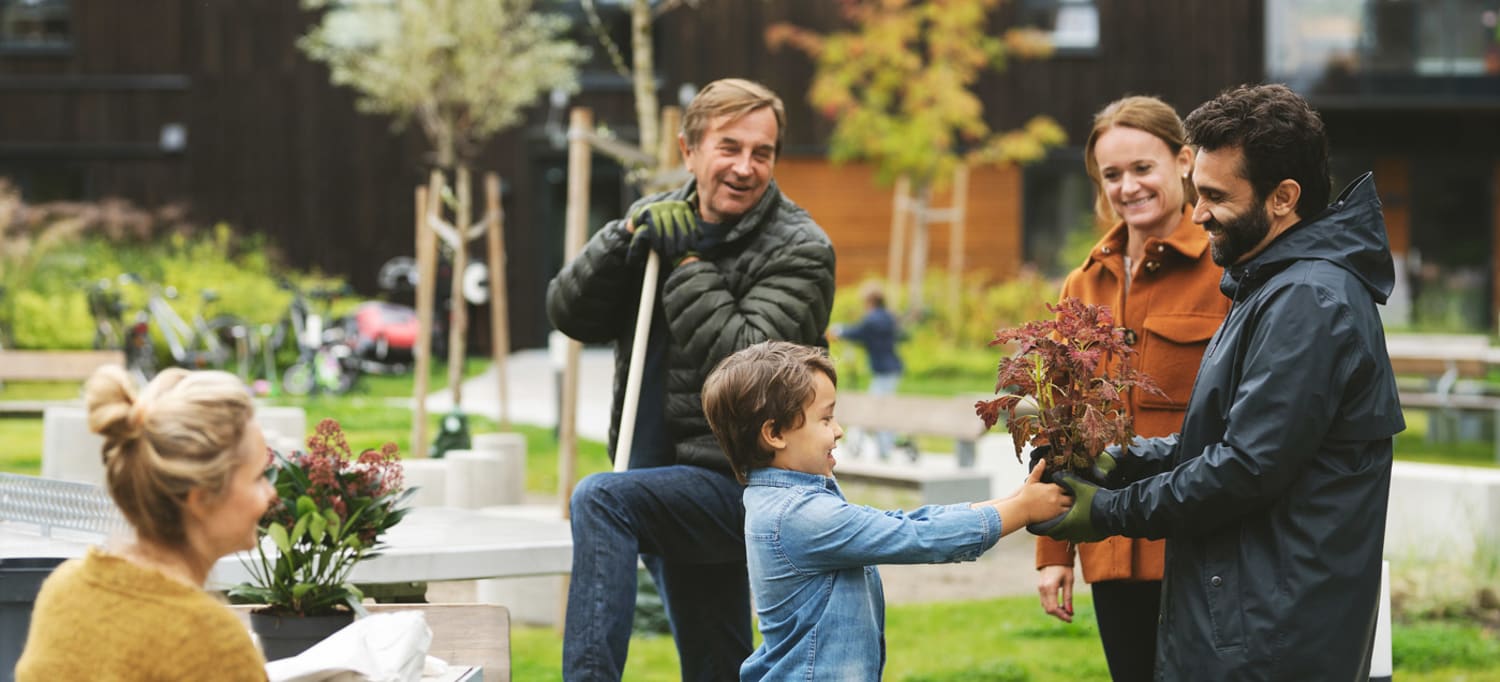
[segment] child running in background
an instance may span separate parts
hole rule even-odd
[[[896,350],[896,346],[903,336],[903,332],[895,317],[886,307],[884,294],[878,282],[869,282],[860,289],[866,312],[855,325],[830,325],[827,334],[830,340],[848,340],[859,344],[865,349],[871,374],[868,392],[872,395],[895,395],[904,366]],[[896,435],[890,431],[877,431],[875,437],[879,459],[886,460],[896,444]],[[917,450],[913,447],[909,449],[914,459]],[[857,457],[858,451],[851,453]]]
[[[1040,483],[1040,465],[1010,497],[973,503],[925,506],[908,512],[880,510],[847,502],[833,475],[833,449],[843,433],[834,416],[837,373],[821,349],[770,340],[745,348],[722,361],[706,379],[702,394],[705,414],[737,477],[748,486],[744,491],[746,551],[751,584],[763,642],[741,666],[741,679],[879,680],[885,663],[883,589],[875,563],[903,564],[972,561],[1009,533],[1032,522],[1054,518],[1073,503],[1059,486]]]

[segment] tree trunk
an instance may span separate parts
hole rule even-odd
[[[453,126],[446,121],[442,121],[433,126],[433,142],[436,156],[435,161],[437,167],[446,173],[454,168],[456,160],[456,146]],[[431,199],[441,201],[441,197],[435,197]]]
[[[650,0],[634,0],[632,12],[633,83],[639,132],[639,148],[649,154],[656,154],[659,136],[657,115],[658,105],[655,86],[654,53],[652,41],[652,12]]]
[[[467,245],[470,222],[470,181],[467,167],[459,166],[457,170],[456,195],[457,203],[454,229],[458,236],[456,243],[452,245],[452,276],[450,285],[449,374],[449,380],[453,409],[458,411],[462,400],[462,386],[468,324],[467,302],[463,294],[463,278],[467,263]]]

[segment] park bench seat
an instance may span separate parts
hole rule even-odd
[[[891,431],[904,436],[935,436],[953,439],[956,468],[935,467],[928,458],[920,458],[912,465],[874,462],[847,457],[840,459],[834,474],[840,480],[916,490],[923,504],[941,504],[981,500],[990,498],[990,474],[974,468],[976,442],[986,431],[980,418],[975,414],[974,403],[981,398],[970,396],[942,397],[895,395],[877,395],[853,392],[840,392],[836,406],[836,417],[842,426],[859,428],[869,431]]]
[[[121,350],[46,351],[38,350],[0,350],[0,387],[6,381],[84,381],[98,368],[108,365],[125,366],[125,357]],[[0,400],[0,414],[17,415],[41,415],[47,407],[75,403],[79,401],[57,400]]]

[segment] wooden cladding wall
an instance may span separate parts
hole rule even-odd
[[[1056,118],[1070,135],[1070,143],[1082,147],[1095,112],[1113,100],[1132,94],[1156,95],[1173,105],[1182,116],[1228,87],[1263,79],[1264,7],[1263,0],[1224,0],[1216,3],[1197,0],[1098,0],[1099,49],[1094,54],[1062,55],[1036,62],[1012,60],[1005,72],[985,79],[978,90],[999,126],[1017,126],[1040,112]],[[1022,3],[1008,1],[999,12],[1002,26],[1012,26]]]
[[[977,87],[992,127],[1016,127],[1038,113],[1054,117],[1067,129],[1072,144],[1081,146],[1097,109],[1126,94],[1154,94],[1162,97],[1184,114],[1227,87],[1261,79],[1264,0],[1150,0],[1097,0],[1100,48],[1092,54],[1060,55],[1041,61],[1010,60],[1005,72],[985,76]],[[806,102],[813,61],[792,47],[773,52],[764,47],[765,27],[782,21],[824,32],[844,25],[836,1],[764,0],[705,2],[695,11],[674,11],[661,22],[660,56],[670,89],[685,81],[700,85],[719,77],[738,76],[762,81],[780,94],[788,107],[787,143],[794,147],[825,144],[831,124]],[[997,30],[1015,26],[1027,2],[1014,0],[1002,3],[991,24]]]
[[[877,185],[872,167],[863,164],[833,165],[819,157],[786,157],[778,162],[775,173],[780,189],[809,212],[826,231],[835,246],[838,286],[853,286],[870,277],[886,277],[893,207],[893,189]],[[965,272],[984,272],[997,280],[1014,276],[1021,264],[1021,171],[1013,167],[972,169],[966,217],[964,266]],[[947,268],[951,226],[938,222],[929,227],[929,268]],[[951,205],[948,191],[937,193],[932,206],[941,208]]]

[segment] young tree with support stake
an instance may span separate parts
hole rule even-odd
[[[352,86],[360,94],[357,104],[361,111],[391,115],[397,131],[415,120],[431,146],[433,164],[440,173],[457,173],[456,185],[467,188],[467,165],[487,139],[522,121],[522,111],[546,91],[576,89],[577,66],[586,57],[586,49],[559,38],[568,24],[565,18],[536,11],[534,0],[388,0],[384,2],[341,3],[330,0],[303,0],[304,8],[324,11],[320,21],[298,44],[310,58],[328,64],[333,84]],[[425,394],[430,360],[427,350],[431,325],[432,261],[424,262],[418,308],[423,321],[417,354],[416,393],[419,399],[412,444],[413,453],[419,457],[425,451],[425,413],[420,398]],[[490,274],[496,317],[496,359],[501,385],[503,423],[506,415],[504,354],[508,352],[508,333],[502,313],[504,272],[498,267]],[[462,341],[466,326],[460,301],[450,332],[450,348],[459,349],[450,382],[462,381]],[[431,202],[446,201],[459,215],[457,225],[468,223],[468,203],[445,191],[426,197]],[[443,241],[461,263],[469,236],[460,229]],[[490,209],[491,242],[502,239],[497,206]],[[493,264],[503,265],[503,252],[492,243],[490,249]],[[433,223],[418,210],[419,235]],[[461,292],[462,271],[456,266],[452,291]]]
[[[822,114],[835,122],[829,146],[833,161],[867,160],[875,163],[881,183],[907,178],[913,197],[908,310],[922,309],[931,195],[947,183],[960,165],[1028,162],[1040,159],[1048,148],[1065,142],[1065,134],[1052,119],[1038,115],[1020,129],[997,133],[986,123],[982,103],[972,89],[986,69],[1003,70],[1009,57],[1040,58],[1051,54],[1049,38],[1035,29],[1013,28],[1000,33],[989,28],[989,16],[1002,0],[947,0],[940,2],[889,0],[878,2],[843,2],[845,16],[857,29],[821,35],[790,24],[775,24],[765,34],[773,50],[788,44],[812,56],[817,66],[808,97]]]

